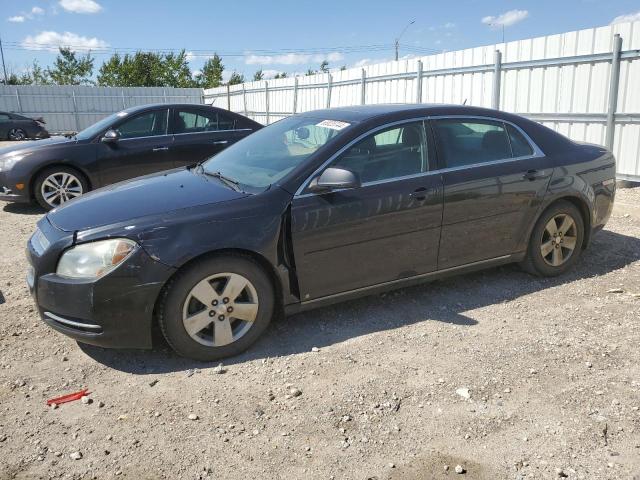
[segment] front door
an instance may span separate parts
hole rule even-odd
[[[553,169],[549,159],[531,143],[525,137],[521,131],[509,123],[475,118],[450,118],[432,121],[444,185],[444,205],[438,269],[444,269],[516,253],[526,247],[526,233],[538,210],[547,188]]]
[[[111,184],[119,181],[173,168],[170,150],[172,143],[172,137],[167,133],[168,117],[168,108],[145,112],[126,119],[114,127],[120,135],[118,142],[110,144],[99,143],[97,149],[102,181],[104,185]]]
[[[316,194],[304,191],[292,201],[292,233],[294,253],[302,300],[306,301],[356,289],[410,277],[436,270],[442,208],[442,188],[440,174],[430,172],[428,144],[424,124],[420,122],[410,122],[379,130],[354,144],[328,166],[351,170],[359,177],[362,184],[359,188]]]

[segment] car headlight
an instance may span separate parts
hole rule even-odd
[[[66,251],[59,260],[56,273],[62,277],[80,279],[92,279],[101,277],[109,273],[130,256],[137,247],[137,243],[128,239],[121,238],[92,242],[78,245]]]
[[[2,159],[0,159],[0,172],[5,171],[12,169],[15,164],[19,161],[23,159],[25,157],[22,155],[11,155],[11,154],[6,156]]]

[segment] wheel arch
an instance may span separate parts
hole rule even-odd
[[[89,187],[88,191],[93,190],[93,183],[91,177],[86,170],[77,166],[73,164],[67,163],[64,161],[54,161],[43,165],[41,165],[36,168],[30,176],[29,187],[29,197],[34,200],[35,196],[35,183],[39,175],[46,170],[53,168],[60,167],[76,170],[78,172],[83,175],[87,182]]]
[[[577,195],[570,195],[560,195],[550,200],[540,212],[536,219],[532,224],[531,230],[528,238],[530,238],[533,231],[533,227],[544,213],[545,212],[554,205],[561,201],[566,201],[574,205],[580,213],[584,224],[583,240],[583,244],[582,246],[583,250],[587,248],[591,239],[591,235],[592,217],[588,202],[583,198]]]

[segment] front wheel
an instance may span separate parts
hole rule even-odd
[[[66,167],[53,167],[40,172],[34,182],[34,194],[37,201],[40,205],[48,211],[61,205],[85,193],[89,190],[89,185],[84,175],[72,168]]]
[[[26,139],[27,138],[27,134],[26,133],[23,129],[19,128],[12,128],[8,133],[8,139],[14,141],[21,141]]]
[[[158,310],[159,325],[168,343],[179,355],[204,361],[211,361],[238,354],[248,348],[268,326],[274,311],[274,290],[270,279],[261,267],[252,259],[241,256],[214,257],[192,264],[170,281],[161,297]]]
[[[542,276],[557,276],[567,271],[578,261],[582,248],[584,236],[584,221],[579,211],[572,203],[565,201],[559,201],[548,208],[541,216],[534,227],[530,240],[526,257],[522,264],[523,268],[530,273]]]

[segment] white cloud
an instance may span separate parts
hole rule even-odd
[[[285,65],[304,64],[312,62],[319,63],[325,60],[332,62],[337,62],[344,59],[344,55],[339,52],[332,52],[328,54],[317,54],[313,55],[309,54],[303,54],[293,53],[278,55],[256,55],[248,53],[245,57],[245,64],[250,65],[269,65],[276,64]]]
[[[637,12],[623,15],[622,15],[615,17],[611,22],[611,24],[623,23],[628,22],[640,21],[640,11]]]
[[[511,10],[496,16],[485,16],[481,21],[482,23],[490,25],[495,28],[503,25],[507,27],[511,26],[525,19],[529,16],[529,12],[526,10]]]
[[[14,16],[7,18],[7,21],[14,23],[23,23],[25,20],[25,16],[19,15],[15,15],[17,16]]]
[[[454,28],[456,25],[456,24],[452,22],[448,22],[443,25],[443,28],[448,29]]]
[[[100,49],[108,47],[108,43],[95,37],[90,38],[69,32],[60,33],[53,31],[44,31],[34,36],[27,36],[22,42],[22,47],[31,50],[45,50],[55,52],[61,47],[67,47],[74,51],[84,51]]]
[[[46,12],[41,7],[35,6],[31,9],[31,13],[35,15],[42,15]]]
[[[60,0],[59,5],[65,10],[69,12],[85,14],[92,14],[100,12],[102,10],[102,6],[93,0]]]

